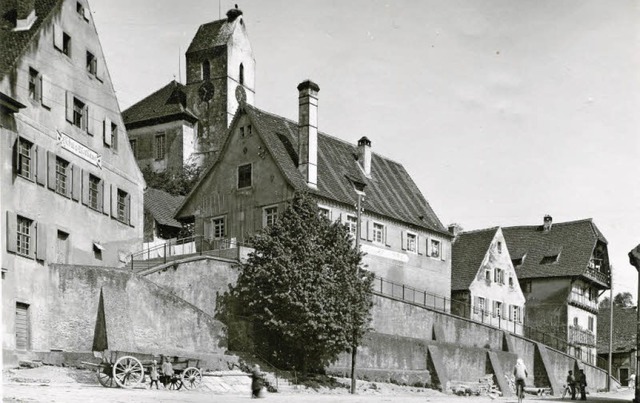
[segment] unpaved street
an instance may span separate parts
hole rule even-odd
[[[249,392],[243,395],[237,394],[214,394],[209,391],[175,391],[135,389],[127,390],[114,388],[109,389],[99,386],[75,384],[42,386],[31,384],[5,384],[3,388],[3,402],[39,402],[72,403],[100,402],[119,403],[154,403],[187,402],[199,403],[210,402],[219,402],[232,403],[250,401]],[[404,402],[411,403],[415,402],[446,403],[461,402],[478,403],[515,402],[515,399],[499,398],[493,400],[487,397],[426,396],[425,394],[413,394],[377,395],[373,394],[355,395],[342,394],[338,395],[310,393],[296,393],[284,394],[276,393],[266,395],[265,401],[283,403],[318,403],[339,402],[362,403],[391,402]],[[588,401],[595,402],[630,402],[633,396],[633,391],[629,390],[615,393],[597,395],[589,397]],[[528,397],[524,401],[539,401],[543,402],[560,401],[562,399],[551,397],[539,398],[534,396]]]

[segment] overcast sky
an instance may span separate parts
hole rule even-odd
[[[311,77],[319,86],[319,130],[354,143],[364,134],[371,140],[373,150],[403,164],[445,225],[457,221],[467,230],[496,226],[541,224],[544,214],[551,214],[555,222],[592,218],[609,241],[609,255],[614,268],[614,292],[637,291],[637,273],[628,263],[627,252],[640,241],[640,7],[638,1],[543,0],[335,1],[276,1],[250,0],[237,3],[243,13],[256,60],[256,107],[297,120],[297,83]],[[179,76],[179,60],[184,83],[184,53],[199,25],[222,17],[235,2],[204,0],[90,0],[90,5],[122,111]]]

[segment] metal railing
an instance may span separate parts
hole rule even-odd
[[[138,272],[144,270],[160,265],[192,256],[205,255],[234,259],[239,257],[239,248],[245,246],[240,244],[234,239],[205,239],[202,235],[197,235],[175,240],[171,240],[159,245],[153,246],[134,253],[130,257],[129,265],[132,271]]]
[[[557,350],[564,352],[590,364],[606,369],[607,361],[592,354],[584,353],[580,346],[588,343],[571,342],[556,336],[552,332],[525,325],[519,317],[511,318],[504,310],[496,312],[471,306],[469,303],[455,300],[407,285],[387,280],[376,275],[372,288],[373,293],[407,302],[462,318],[510,332],[544,344]],[[203,236],[199,235],[167,242],[132,254],[130,263],[132,271],[139,271],[194,255],[205,255],[236,259],[240,258],[240,248],[250,246],[241,244],[232,239],[206,240]]]
[[[575,357],[587,363],[606,369],[608,361],[589,353],[584,352],[577,343],[571,343],[564,339],[556,336],[548,330],[543,330],[526,325],[518,319],[514,320],[477,307],[473,307],[468,303],[458,301],[409,286],[393,282],[380,277],[376,276],[372,291],[376,294],[412,303],[430,309],[447,313],[451,315],[507,331],[541,343],[547,346]]]

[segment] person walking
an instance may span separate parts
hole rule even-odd
[[[579,379],[578,379],[580,390],[581,397],[580,400],[587,400],[586,397],[586,391],[587,383],[586,376],[583,369],[580,369],[579,372]]]
[[[159,389],[158,383],[159,373],[158,375],[158,370],[157,361],[154,359],[152,362],[150,369],[150,382],[149,389],[152,389],[153,384],[155,383],[156,385],[156,389]]]
[[[260,394],[263,384],[263,375],[258,364],[255,364],[251,372],[252,383],[251,384],[252,393],[251,398],[261,398]]]
[[[514,374],[516,389],[516,394],[521,394],[517,397],[523,398],[524,394],[524,388],[526,385],[525,381],[528,375],[527,369],[522,358],[518,358],[515,366],[514,367],[513,376]]]
[[[576,398],[576,391],[575,378],[572,370],[568,370],[568,375],[566,379],[567,387],[569,390],[571,394],[571,400],[575,400]]]

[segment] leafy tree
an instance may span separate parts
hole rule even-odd
[[[369,327],[372,303],[371,288],[374,275],[363,269],[361,263],[362,253],[353,247],[352,239],[344,225],[331,221],[320,215],[316,204],[307,193],[296,193],[292,201],[276,222],[250,238],[250,243],[255,249],[243,266],[237,282],[224,300],[228,314],[252,318],[255,328],[255,341],[259,348],[280,365],[288,368],[295,367],[306,373],[310,371],[320,371],[340,354],[359,344]]]
[[[204,168],[198,166],[194,163],[191,164],[186,164],[180,169],[168,169],[162,172],[155,172],[149,167],[145,167],[141,170],[143,174],[147,186],[153,188],[163,190],[174,195],[186,195],[191,191],[198,181]]]
[[[635,306],[635,302],[634,302],[632,294],[629,292],[622,292],[615,295],[613,300],[614,306],[623,307],[628,307]],[[607,308],[610,306],[610,300],[608,296],[602,299],[598,307],[602,309]]]

